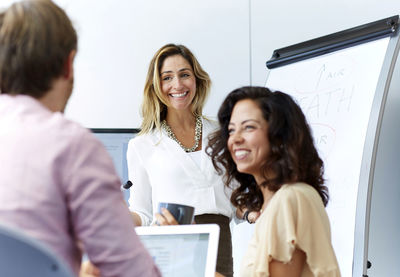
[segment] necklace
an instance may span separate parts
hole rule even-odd
[[[187,148],[178,140],[168,124],[167,124],[165,118],[161,123],[161,125],[163,129],[167,132],[168,137],[177,142],[180,147],[187,153],[194,152],[197,148],[199,145],[200,138],[202,133],[202,123],[201,116],[196,116],[195,135],[195,143],[193,147],[189,148]]]

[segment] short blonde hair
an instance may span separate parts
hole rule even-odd
[[[50,0],[32,0],[13,3],[8,9],[0,13],[0,83],[1,93],[14,94],[27,94],[39,99],[51,88],[53,80],[61,76],[64,72],[64,67],[68,57],[72,50],[76,50],[77,46],[77,34],[65,12]]]
[[[188,48],[182,45],[168,44],[160,48],[153,57],[150,63],[146,79],[144,90],[144,96],[141,109],[143,119],[140,134],[148,133],[154,129],[161,129],[161,121],[166,118],[167,110],[167,105],[162,92],[160,73],[162,65],[166,58],[175,55],[181,55],[192,66],[196,81],[196,92],[192,104],[192,113],[195,115],[201,115],[206,100],[208,96],[211,85],[211,81],[207,72],[205,72],[193,54]]]

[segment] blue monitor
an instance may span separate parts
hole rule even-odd
[[[115,167],[121,179],[121,183],[124,184],[128,181],[128,173],[126,155],[129,140],[135,136],[139,131],[139,129],[120,129],[112,128],[104,129],[92,128],[91,130],[94,134],[104,145],[111,157],[113,161]],[[129,189],[122,189],[123,191],[125,200],[128,201],[129,197]]]

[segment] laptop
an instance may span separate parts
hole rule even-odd
[[[150,253],[159,269],[164,277],[179,277],[183,276],[204,277],[214,277],[215,273],[219,236],[219,226],[215,224],[193,224],[189,225],[157,226],[136,227],[135,230],[144,245]]]

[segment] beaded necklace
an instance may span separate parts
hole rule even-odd
[[[167,132],[168,137],[177,142],[180,147],[187,153],[193,152],[198,148],[200,139],[202,132],[202,123],[201,116],[196,116],[195,135],[195,142],[194,146],[190,148],[186,148],[177,138],[171,129],[166,122],[164,119],[161,123],[162,128]]]

